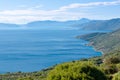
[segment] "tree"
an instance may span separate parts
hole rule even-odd
[[[47,80],[107,80],[106,77],[102,71],[100,70],[95,66],[94,65],[93,63],[85,61],[80,61],[82,62],[67,63],[61,64],[57,66],[51,71],[50,72],[48,75]]]

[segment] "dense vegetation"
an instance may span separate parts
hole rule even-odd
[[[111,32],[104,34],[106,33],[94,33],[81,36],[78,36],[78,38],[84,39],[90,41],[90,45],[94,46],[96,50],[100,51],[104,53],[109,53],[113,51],[118,50],[119,52],[120,48],[120,29],[113,32]]]
[[[51,71],[50,72],[47,78],[47,80],[107,80],[106,77],[102,71],[97,68],[99,67],[94,66],[96,65],[92,63],[87,61],[75,61],[77,62],[73,62],[61,64],[55,67],[55,69]]]
[[[119,72],[115,74],[112,80],[120,80],[120,72]]]
[[[45,79],[47,75],[47,73],[50,72],[48,71],[52,69],[50,68],[48,69],[46,69],[41,71],[33,72],[25,73],[21,72],[11,73],[1,74],[0,76],[0,80],[47,80]]]

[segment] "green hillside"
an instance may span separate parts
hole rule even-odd
[[[91,42],[88,44],[94,46],[96,50],[101,51],[104,53],[108,53],[115,50],[120,50],[120,29],[117,30],[113,32],[108,33],[104,34],[106,33],[93,33],[85,35],[79,36],[76,38],[80,38]]]

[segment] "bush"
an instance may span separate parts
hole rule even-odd
[[[116,65],[112,64],[108,64],[110,65],[105,65],[104,68],[105,73],[108,74],[113,74],[117,72],[118,72],[118,67],[117,69]]]
[[[118,64],[117,65],[118,71],[120,71],[120,63]]]
[[[106,58],[105,57],[104,63],[107,64],[116,64],[120,63],[120,59],[119,56],[110,56]]]
[[[47,80],[107,80],[106,77],[103,72],[99,70],[96,66],[93,66],[95,65],[89,62],[83,61],[81,62],[67,63],[61,64],[57,66],[51,71],[50,72],[47,77]]]
[[[114,75],[112,80],[120,80],[120,72],[119,72]]]
[[[16,80],[35,80],[30,77],[26,77],[24,78],[20,78]]]

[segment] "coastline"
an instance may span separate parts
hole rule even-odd
[[[89,40],[88,42],[90,43],[84,45],[89,46],[90,46],[95,50],[93,51],[100,52],[102,53],[103,56],[104,52],[100,50],[97,50],[94,45],[92,45],[92,44]]]

